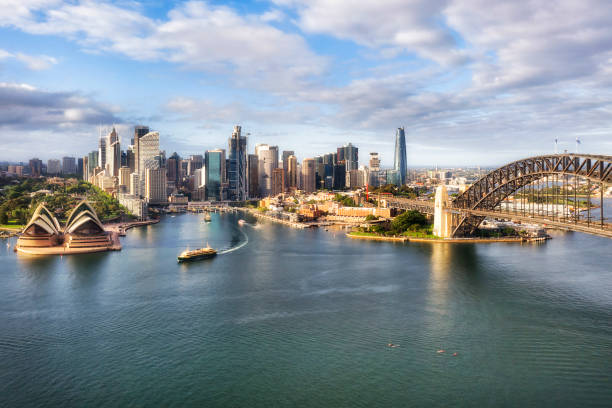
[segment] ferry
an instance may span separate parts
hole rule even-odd
[[[181,253],[178,257],[178,262],[195,261],[195,260],[206,259],[211,258],[217,255],[216,249],[210,248],[207,243],[207,247],[193,250],[186,250]]]

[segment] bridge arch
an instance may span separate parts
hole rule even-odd
[[[482,177],[454,200],[451,206],[456,209],[473,210],[492,210],[513,193],[534,182],[551,176],[578,177],[603,186],[612,184],[612,156],[566,153],[568,154],[560,154],[531,157],[515,161],[492,171]],[[453,232],[453,236],[470,235],[480,224],[485,217],[468,214],[461,216]]]

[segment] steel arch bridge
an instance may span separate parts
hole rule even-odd
[[[600,191],[602,202],[604,186],[612,185],[612,156],[567,153],[532,157],[516,161],[494,170],[482,177],[464,192],[454,199],[451,205],[453,210],[458,210],[459,218],[453,232],[453,236],[462,236],[472,234],[486,216],[485,212],[493,210],[511,195],[527,186],[532,186],[533,194],[533,183],[545,179],[548,187],[548,180],[552,180],[553,186],[558,185],[560,179],[566,186],[570,177],[574,182],[574,204],[578,178],[586,180],[590,197],[590,186],[594,183],[600,186]],[[563,223],[570,229],[584,230],[583,221],[578,229],[578,216],[566,217]],[[606,230],[610,226],[604,225],[603,208],[602,204],[600,222],[601,230]],[[586,228],[591,228],[590,201],[588,199],[589,211]],[[565,195],[566,203],[568,198],[568,193],[566,188]],[[558,203],[558,196],[554,202]],[[552,221],[555,221],[553,212]]]

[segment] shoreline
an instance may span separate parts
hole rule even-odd
[[[512,243],[521,242],[543,242],[549,238],[530,238],[516,237],[494,238],[430,238],[408,237],[396,237],[376,236],[356,235],[349,233],[344,234],[349,238],[378,241],[399,242],[405,243],[406,242],[425,242],[448,243],[496,243],[503,242],[507,243],[514,242]]]

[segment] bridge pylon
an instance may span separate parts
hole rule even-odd
[[[453,215],[450,209],[451,204],[446,187],[443,185],[439,185],[436,190],[434,208],[434,223],[433,234],[442,238],[448,238],[452,236],[453,232]]]

